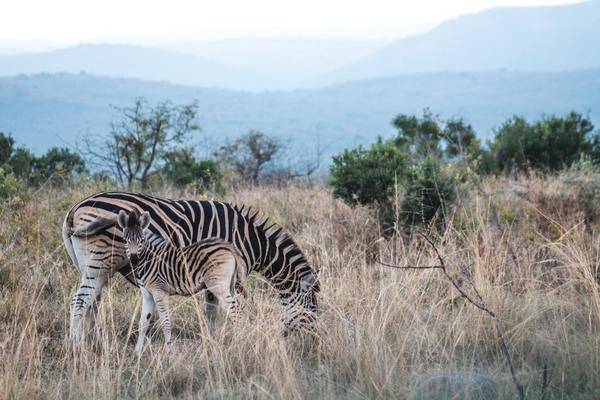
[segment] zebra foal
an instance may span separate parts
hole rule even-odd
[[[237,251],[232,244],[221,239],[215,238],[205,239],[181,249],[163,240],[157,244],[147,238],[145,233],[150,223],[150,216],[148,212],[140,213],[136,210],[129,212],[121,210],[116,221],[123,232],[126,253],[131,265],[136,282],[142,291],[143,301],[139,324],[139,335],[135,352],[141,353],[151,317],[155,306],[158,311],[167,350],[170,346],[171,334],[169,295],[189,296],[205,290],[204,310],[209,330],[214,331],[218,310],[222,310],[226,316],[234,317],[237,312],[237,305],[235,297],[235,283],[246,276],[246,268]]]

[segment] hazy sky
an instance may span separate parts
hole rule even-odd
[[[105,0],[3,0],[0,15],[0,39],[64,41],[111,40],[167,40],[188,37],[192,32],[194,37],[217,38],[221,37],[286,35],[293,36],[385,37],[392,37],[423,30],[442,20],[496,6],[552,5],[579,2],[571,0],[401,0],[304,0],[300,1],[268,0]]]

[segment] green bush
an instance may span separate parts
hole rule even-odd
[[[6,172],[1,166],[0,169],[0,200],[8,200],[18,195],[24,188],[20,181],[11,173]]]
[[[331,178],[330,183],[334,190],[333,195],[352,205],[369,205],[388,206],[395,184],[403,181],[407,170],[407,157],[392,143],[384,143],[380,142],[372,145],[370,149],[366,149],[361,146],[350,150],[345,150],[342,154],[333,157],[333,163],[330,168]]]
[[[569,166],[583,154],[594,154],[595,141],[591,134],[594,128],[590,120],[575,112],[572,112],[563,117],[554,116],[545,118],[534,123],[530,123],[521,117],[515,117],[505,122],[497,132],[490,146],[494,162],[494,169],[498,172],[504,172],[515,170],[535,169],[556,171]]]
[[[15,148],[15,142],[12,136],[0,132],[0,166],[12,173],[13,177],[16,177],[30,184],[37,185],[43,184],[51,178],[53,183],[60,183],[69,178],[74,174],[82,174],[86,172],[85,163],[82,157],[78,154],[66,148],[53,147],[40,157],[36,157],[29,149],[22,147]]]
[[[72,174],[81,174],[86,172],[85,163],[81,156],[73,152],[66,148],[61,148],[53,147],[40,157],[33,159],[33,172],[30,177],[31,181],[35,184],[41,184],[52,178],[54,183],[60,183],[70,178]]]
[[[224,191],[221,183],[223,176],[217,162],[209,159],[199,160],[194,156],[191,150],[187,149],[169,153],[165,157],[165,166],[163,170],[163,175],[170,183],[180,187],[187,187],[191,186],[200,191],[211,189],[219,191]]]
[[[444,217],[446,213],[446,208],[454,199],[454,194],[455,182],[451,177],[443,173],[439,164],[433,159],[429,157],[418,164],[411,166],[408,172],[405,187],[405,194],[401,208],[402,214],[401,216],[404,223],[409,225],[424,224],[428,223],[438,216],[438,221],[444,221],[445,218],[439,218],[439,212]]]

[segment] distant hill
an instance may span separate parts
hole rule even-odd
[[[333,70],[373,52],[381,46],[384,42],[317,39],[266,39],[249,39],[227,40],[202,43],[182,43],[157,48],[118,44],[87,44],[48,51],[7,55],[2,53],[16,52],[14,48],[0,46],[0,77],[21,74],[56,73],[85,73],[120,78],[131,78],[197,86],[256,91],[268,89],[294,89],[322,74]]]
[[[583,3],[548,7],[497,8],[447,21],[427,33],[390,42],[350,40],[273,38],[247,38],[207,42],[174,43],[157,48],[115,44],[83,44],[78,46],[28,54],[1,55],[15,51],[14,44],[0,41],[0,77],[21,74],[54,73],[86,73],[105,76],[170,82],[177,84],[250,91],[306,89],[352,81],[404,75],[456,71],[558,71],[600,68],[600,0]],[[45,44],[21,43],[31,49]]]
[[[85,134],[100,135],[107,133],[116,111],[109,106],[129,106],[136,97],[145,96],[151,101],[169,100],[180,103],[198,99],[200,107],[200,121],[204,134],[216,141],[243,134],[252,128],[303,144],[308,151],[314,150],[317,136],[326,148],[326,156],[358,143],[370,143],[379,135],[386,137],[394,134],[390,122],[397,113],[421,113],[425,106],[444,117],[463,116],[473,124],[480,136],[487,137],[508,117],[517,114],[530,118],[539,118],[542,114],[563,113],[573,110],[590,114],[596,125],[600,125],[600,70],[556,72],[493,72],[425,74],[357,82],[313,90],[255,93],[190,87],[128,79],[114,79],[83,74],[77,75],[68,74],[23,76],[0,79],[0,131],[11,132],[19,143],[25,144],[40,152],[54,145],[75,145]]]
[[[113,77],[163,81],[180,84],[241,89],[255,89],[261,87],[262,78],[259,73],[190,55],[177,52],[153,48],[116,44],[88,44],[44,52],[0,57],[0,76],[10,76],[20,74],[55,73],[77,73],[82,72]]]
[[[269,75],[268,87],[286,89],[300,87],[315,77],[342,67],[373,53],[382,47],[386,42],[379,40],[359,40],[316,38],[270,38],[244,38],[202,42],[177,43],[162,47],[166,49],[194,55],[226,64],[239,66],[264,73]]]
[[[568,70],[594,68],[600,67],[600,0],[571,5],[546,7],[510,8],[497,8],[445,22],[426,34],[405,38],[389,44],[373,54],[324,76],[313,83],[318,84],[406,74],[451,71],[520,70]]]

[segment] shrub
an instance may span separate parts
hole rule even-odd
[[[73,152],[66,148],[61,148],[53,147],[40,157],[34,159],[34,172],[32,178],[33,182],[39,184],[44,182],[49,179],[53,179],[54,183],[59,183],[68,178],[75,173],[80,174],[86,172],[85,163],[81,156]]]
[[[452,178],[442,172],[439,164],[431,158],[427,158],[418,164],[411,167],[408,172],[405,187],[405,195],[402,204],[402,219],[407,225],[425,224],[433,220],[440,212],[445,216],[446,212],[446,208],[454,199],[454,191],[455,183]],[[445,220],[442,217],[440,221]]]
[[[23,189],[22,185],[16,177],[11,173],[6,172],[1,166],[0,169],[0,200],[5,200],[10,199],[20,193]]]
[[[163,170],[163,175],[168,181],[176,186],[183,187],[193,186],[197,190],[204,191],[208,189],[215,189],[219,191],[223,190],[221,184],[222,177],[223,177],[217,162],[209,159],[199,160],[192,154],[191,150],[187,149],[169,153],[165,157],[165,166]]]
[[[594,138],[590,137],[594,128],[590,120],[575,112],[572,112],[563,117],[547,117],[535,123],[530,123],[521,117],[515,117],[504,123],[496,134],[494,139],[490,146],[492,151],[496,170],[505,172],[515,169],[524,170],[529,168],[556,171],[568,166],[579,158],[583,154],[592,154],[594,149]]]
[[[341,155],[333,156],[333,163],[330,169],[331,177],[330,183],[334,190],[334,196],[342,199],[349,204],[354,205],[358,204],[388,206],[395,184],[403,181],[407,168],[407,158],[394,144],[380,142],[373,145],[368,150],[362,147],[344,151]]]

